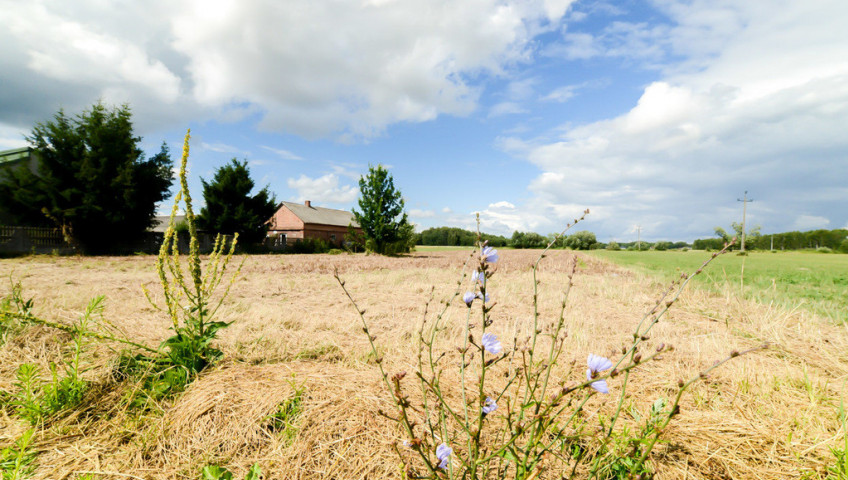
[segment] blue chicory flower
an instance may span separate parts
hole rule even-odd
[[[486,282],[486,277],[484,272],[474,271],[471,278],[473,282],[479,282],[481,286],[485,286]]]
[[[481,258],[486,262],[490,263],[494,263],[498,261],[499,257],[497,250],[491,247],[486,246],[482,248],[481,253]]]
[[[491,354],[496,355],[500,354],[502,350],[502,346],[495,335],[487,332],[488,333],[484,333],[481,339],[481,343],[484,349]]]
[[[436,454],[437,457],[440,461],[437,468],[446,469],[451,455],[453,452],[452,448],[447,445],[446,443],[442,443],[437,447]]]
[[[498,408],[496,401],[490,397],[486,397],[484,404],[482,408],[482,412],[487,415],[494,411]]]
[[[484,300],[485,304],[486,303],[490,301],[490,296],[487,292],[485,295],[485,299],[482,294],[483,293],[477,293],[476,297]]]
[[[463,300],[469,308],[471,306],[476,296],[473,292],[466,292],[463,296]]]
[[[606,358],[592,354],[589,354],[587,361],[588,368],[587,371],[587,380],[591,381],[595,376],[599,372],[612,368],[612,364],[610,360]],[[599,380],[590,384],[591,387],[597,391],[605,394],[609,393],[608,386],[605,380]]]

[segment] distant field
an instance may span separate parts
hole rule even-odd
[[[789,308],[800,307],[837,322],[848,322],[848,255],[791,252],[783,253],[753,252],[746,256],[741,256],[731,253],[721,256],[695,280],[697,285],[718,291],[733,290],[744,293],[745,297],[767,304],[773,302]],[[620,265],[671,279],[680,273],[694,271],[711,254],[701,251],[645,251],[641,252],[625,251],[592,251],[592,255],[612,261]]]

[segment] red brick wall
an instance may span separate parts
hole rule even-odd
[[[312,224],[307,224],[304,229],[304,234],[306,238],[320,238],[334,245],[340,245],[344,240],[344,236],[348,231],[347,227]],[[335,239],[331,238],[335,234]]]
[[[296,238],[302,238],[302,232],[304,228],[304,223],[290,210],[284,206],[282,206],[269,221],[270,225],[269,231],[278,231],[282,233],[297,231],[301,232],[300,237]]]
[[[287,239],[295,240],[306,238],[319,238],[335,245],[340,245],[344,240],[344,236],[348,231],[347,226],[340,226],[313,224],[305,224],[293,213],[283,205],[274,215],[269,221],[269,235],[285,234]],[[361,233],[361,229],[357,228],[356,230]]]

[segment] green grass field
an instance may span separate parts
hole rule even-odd
[[[764,303],[776,303],[788,308],[800,307],[836,322],[848,322],[848,255],[792,252],[784,253],[754,252],[742,257],[732,253],[719,257],[699,276],[694,281],[696,286],[722,291],[729,289],[743,292],[745,297]],[[682,272],[693,272],[711,254],[703,251],[645,251],[641,252],[625,251],[591,251],[592,255],[609,260],[617,264],[671,280]]]

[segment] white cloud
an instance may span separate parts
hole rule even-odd
[[[291,152],[287,150],[275,148],[263,145],[262,148],[270,151],[276,154],[285,160],[289,160],[300,161],[304,160],[304,158]]]
[[[568,85],[555,89],[542,98],[542,100],[547,101],[551,101],[560,103],[564,103],[575,96],[576,85]]]
[[[410,209],[408,213],[410,217],[415,218],[432,218],[436,216],[435,212],[431,210]]]
[[[451,208],[447,207],[445,207],[441,209],[442,213],[444,213],[448,214],[452,213],[452,212]]]
[[[529,111],[518,103],[509,101],[507,102],[502,102],[495,105],[490,109],[489,117],[496,117],[505,115],[526,113]]]
[[[666,231],[693,236],[706,234],[711,227],[741,220],[741,209],[735,199],[748,189],[756,199],[747,212],[769,232],[792,228],[792,220],[816,211],[815,217],[845,218],[845,213],[835,208],[848,197],[844,181],[848,176],[848,138],[842,130],[848,122],[848,41],[838,19],[848,15],[848,4],[836,0],[815,8],[803,3],[786,3],[778,11],[754,1],[736,9],[736,3],[691,2],[681,3],[668,0],[661,4],[678,24],[661,32],[660,44],[674,44],[677,55],[685,55],[684,61],[665,67],[666,77],[647,86],[637,104],[618,117],[581,125],[566,125],[556,141],[530,141],[511,138],[499,139],[499,145],[527,158],[543,171],[529,187],[537,197],[530,202],[543,208],[555,204],[583,204],[592,209],[592,222],[600,220],[600,231],[625,232],[636,222],[662,235]]]
[[[309,200],[317,203],[348,204],[356,200],[359,192],[358,189],[350,185],[339,185],[339,177],[335,174],[330,173],[316,178],[311,178],[305,175],[302,175],[296,179],[292,178],[287,180],[288,187],[297,191],[298,195],[297,201]]]
[[[244,152],[240,148],[230,145],[222,143],[212,143],[200,142],[199,148],[219,153],[243,154]]]
[[[830,220],[824,217],[812,215],[801,215],[795,218],[793,225],[793,230],[804,231],[816,229],[826,229],[830,223]]]
[[[475,110],[480,90],[468,81],[482,74],[501,75],[508,66],[528,59],[536,35],[558,28],[572,0],[472,0],[461,2],[428,0],[349,2],[310,0],[282,3],[271,0],[250,2],[197,0],[177,3],[155,0],[136,5],[92,0],[24,2],[0,0],[0,57],[7,73],[0,99],[14,102],[14,108],[5,108],[0,121],[10,125],[25,125],[47,117],[61,105],[74,112],[99,97],[111,103],[129,101],[146,117],[143,123],[161,121],[181,123],[200,114],[227,120],[241,120],[247,115],[258,115],[260,128],[311,137],[334,136],[342,140],[358,140],[380,135],[388,125],[399,122],[424,122],[442,115],[465,115]]]

